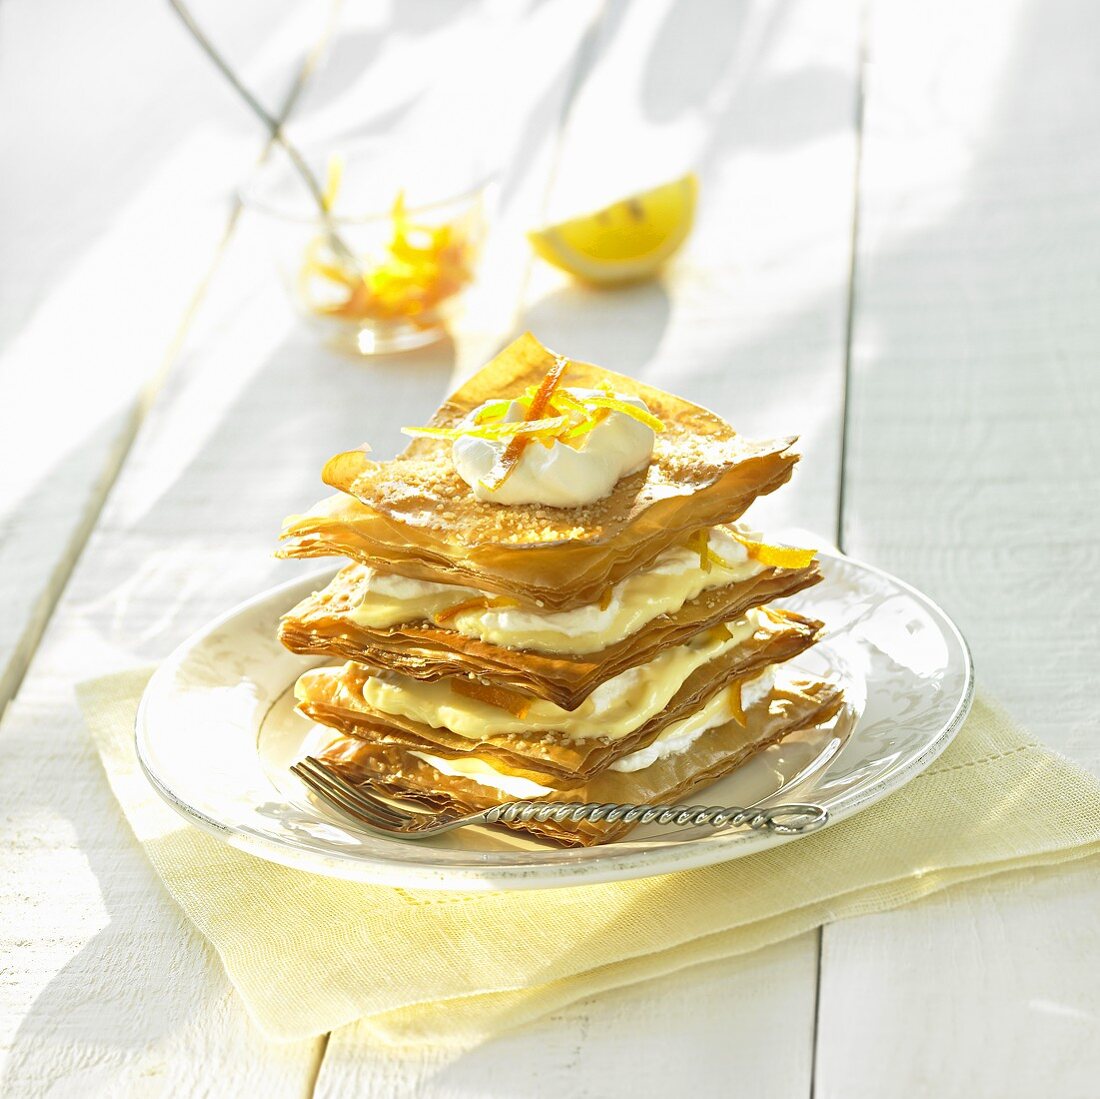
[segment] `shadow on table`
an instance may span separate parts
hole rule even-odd
[[[132,834],[102,775],[89,741],[80,737],[67,752],[68,766],[79,767],[89,778],[64,805],[49,805],[50,787],[43,787],[43,805],[22,805],[24,813],[61,814],[77,836],[82,857],[100,888],[98,900],[104,926],[58,969],[37,975],[45,981],[18,1023],[0,1077],[0,1094],[37,1096],[47,1087],[55,1094],[113,1094],[160,1093],[189,1094],[188,1085],[176,1080],[149,1078],[158,1062],[174,1068],[218,1044],[244,1061],[256,1040],[215,954],[164,891]],[[272,1048],[264,1054],[285,1065],[285,1072],[304,1076],[312,1054],[311,1042]],[[192,1066],[189,1086],[201,1092],[218,1091],[216,1081],[229,1066],[204,1068],[198,1060]],[[26,932],[47,941],[63,917],[50,910],[41,913],[44,929]],[[46,970],[65,951],[56,944],[38,951],[40,966]],[[65,883],[55,884],[52,902],[59,910],[65,903]],[[75,730],[79,719],[59,712],[55,724]]]
[[[319,481],[321,465],[332,454],[369,440],[381,457],[405,445],[400,426],[424,421],[448,387],[456,353],[450,340],[409,354],[361,359],[327,350],[301,325],[290,325],[272,337],[274,347],[249,361],[231,338],[211,340],[210,354],[182,360],[137,438],[123,479],[103,514],[105,526],[123,526],[134,534],[89,551],[66,591],[66,630],[106,656],[83,665],[85,674],[121,663],[153,663],[207,617],[270,584],[283,565],[301,571],[303,563],[271,560],[280,520],[288,512],[303,510],[328,491]],[[243,1053],[257,1042],[216,958],[158,884],[109,790],[69,691],[49,700],[38,719],[49,732],[53,760],[89,776],[63,804],[56,801],[53,784],[42,782],[20,806],[20,815],[62,817],[98,885],[102,927],[54,972],[46,974],[14,1037],[1,1090],[30,1091],[44,1080],[123,1079],[150,1066],[146,1048],[163,1048],[166,1063],[187,1044],[201,1045],[211,1027],[228,1029],[221,1048]],[[312,1062],[312,1042],[271,1048],[271,1057],[285,1058],[288,1073]],[[261,295],[254,304],[255,319],[234,317],[250,331],[270,329],[270,298]],[[163,450],[169,450],[181,464],[171,479],[157,480]],[[57,883],[43,903],[60,908],[66,901],[65,884]],[[222,407],[202,400],[211,387],[233,396]],[[150,602],[162,609],[149,617]]]
[[[522,314],[516,334],[528,329],[541,341],[554,350],[565,349],[576,358],[599,364],[622,373],[640,375],[657,351],[670,319],[671,303],[667,288],[660,281],[648,281],[618,288],[597,288],[570,283],[550,292],[530,305]]]
[[[193,448],[171,482],[162,484],[141,519],[141,525],[164,530],[179,522],[176,500],[188,499],[189,511],[209,520],[210,531],[224,531],[233,525],[233,516],[226,514],[226,479],[248,492],[250,500],[240,513],[245,535],[262,514],[274,517],[275,526],[288,511],[303,510],[330,491],[319,479],[324,464],[332,455],[368,444],[375,459],[391,458],[409,442],[401,427],[423,423],[448,391],[455,360],[455,345],[449,337],[428,347],[404,353],[363,358],[322,345],[313,331],[296,323],[246,378],[240,379],[234,397],[219,409],[217,421]],[[209,500],[207,516],[194,502]],[[209,362],[198,365],[203,372],[211,371]]]

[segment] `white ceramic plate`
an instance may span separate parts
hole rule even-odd
[[[294,713],[292,687],[301,670],[322,662],[288,653],[275,638],[279,616],[330,577],[332,569],[273,589],[239,606],[183,643],[152,677],[137,715],[137,756],[154,787],[183,817],[245,851],[287,865],[336,877],[410,887],[471,890],[565,886],[647,876],[717,863],[798,838],[742,831],[640,829],[619,843],[568,851],[500,829],[466,828],[432,841],[391,840],[366,834],[317,802],[287,769],[294,760],[322,746],[332,733]],[[759,754],[736,772],[693,799],[711,805],[746,805],[770,801],[818,801],[836,822],[889,794],[927,767],[948,744],[970,709],[974,676],[968,649],[958,629],[930,599],[886,573],[846,557],[820,552],[825,581],[784,604],[827,622],[828,636],[792,665],[842,680],[848,704],[837,719]]]

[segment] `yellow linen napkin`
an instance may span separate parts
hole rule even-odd
[[[1100,782],[1042,746],[981,698],[957,739],[932,767],[883,802],[831,828],[787,845],[715,866],[656,878],[556,890],[470,894],[418,892],[340,881],[285,868],[245,854],[184,823],[152,790],[138,767],[132,744],[133,717],[149,672],[130,672],[81,686],[78,693],[110,783],[139,841],[174,898],[218,951],[231,979],[260,1028],[273,1039],[295,1040],[359,1020],[387,1043],[471,1043],[602,990],[637,982],[711,959],[744,953],[837,919],[893,908],[967,879],[1085,857],[1100,851]]]

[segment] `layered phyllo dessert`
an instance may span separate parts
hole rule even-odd
[[[842,704],[838,687],[797,674],[788,663],[816,642],[823,624],[770,604],[821,580],[813,551],[770,544],[739,519],[754,499],[785,484],[797,460],[792,438],[752,443],[711,412],[633,379],[555,354],[525,334],[446,400],[399,457],[375,462],[364,449],[336,455],[322,477],[337,492],[306,513],[287,519],[279,553],[289,557],[338,556],[348,561],[328,585],[292,609],[281,622],[280,639],[292,651],[333,661],[302,674],[296,689],[299,711],[335,731],[323,758],[349,781],[435,808],[468,812],[515,800],[646,804],[683,799],[794,732],[829,721]],[[535,821],[508,825],[563,844],[595,844],[621,838],[629,825]]]

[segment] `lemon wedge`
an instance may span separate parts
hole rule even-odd
[[[694,173],[674,181],[618,201],[597,211],[528,233],[528,238],[536,253],[546,261],[585,281],[605,284],[633,281],[652,275],[683,244],[693,225],[698,188]]]

